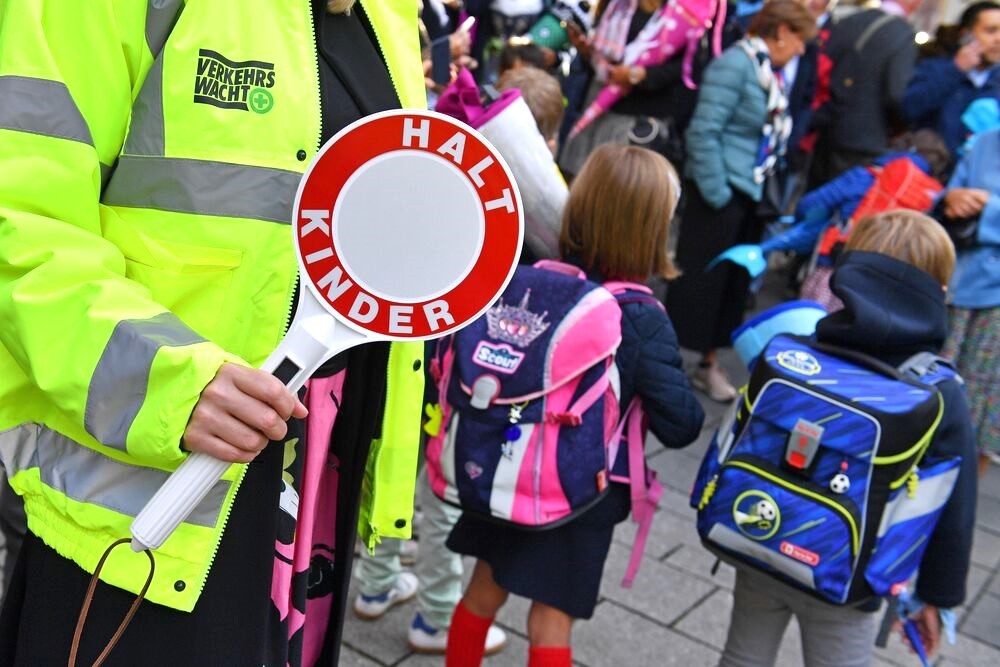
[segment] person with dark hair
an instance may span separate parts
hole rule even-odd
[[[499,55],[497,67],[497,75],[498,79],[507,71],[525,67],[531,67],[544,70],[548,68],[551,64],[548,53],[552,55],[551,51],[530,43],[522,44],[509,43],[504,46]]]
[[[742,269],[724,264],[705,272],[705,268],[716,255],[734,244],[759,242],[763,229],[755,210],[762,197],[764,180],[784,151],[790,129],[785,92],[775,70],[784,66],[793,56],[803,54],[806,42],[816,34],[815,17],[797,0],[770,0],[753,19],[748,34],[709,65],[704,74],[697,105],[686,135],[688,156],[685,165],[687,204],[682,216],[677,262],[684,273],[667,291],[667,309],[672,315],[681,345],[703,354],[701,364],[692,377],[692,383],[716,401],[730,401],[737,392],[716,363],[715,349],[729,346],[731,332],[741,323],[750,279]]]
[[[962,114],[974,100],[987,97],[1000,100],[1000,23],[1000,3],[992,1],[981,1],[968,6],[960,17],[960,48],[951,56],[928,58],[919,63],[906,91],[903,107],[906,118],[918,126],[932,128],[943,137],[949,149],[954,152],[961,146],[968,133],[961,120]]]

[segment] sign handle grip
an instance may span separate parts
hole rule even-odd
[[[137,552],[159,548],[179,525],[210,492],[231,464],[201,453],[192,453],[168,478],[145,505],[131,525],[131,548]],[[365,336],[345,326],[340,325],[307,293],[307,297],[299,300],[299,312],[289,332],[260,368],[277,376],[291,391],[296,392],[324,361],[334,354],[367,340]]]

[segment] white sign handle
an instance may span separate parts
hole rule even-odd
[[[290,391],[296,392],[327,359],[353,346],[373,340],[373,336],[358,332],[340,323],[325,310],[307,288],[303,286],[295,319],[283,340],[262,365],[261,369],[270,372],[280,379]],[[231,464],[202,453],[192,453],[169,477],[142,509],[131,525],[131,548],[137,552],[159,548],[179,525],[205,497],[226,471]]]

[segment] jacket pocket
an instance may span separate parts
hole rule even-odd
[[[225,343],[222,323],[228,320],[230,306],[228,297],[235,271],[242,264],[243,254],[241,250],[196,245],[154,238],[128,225],[121,224],[106,227],[105,232],[108,239],[117,245],[125,257],[126,277],[144,286],[150,291],[152,299],[174,313],[199,334],[220,343]]]

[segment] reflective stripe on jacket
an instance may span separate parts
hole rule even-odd
[[[0,456],[15,491],[24,497],[30,531],[90,573],[110,542],[128,535],[133,517],[184,455],[178,444],[199,395],[225,361],[258,366],[283,336],[297,274],[289,227],[297,185],[320,142],[320,98],[311,2],[304,0],[93,0],[84,7],[55,0],[6,0],[0,6]],[[392,345],[382,439],[373,445],[373,472],[393,479],[362,512],[366,540],[407,535],[393,520],[410,516],[422,393],[422,343]],[[157,553],[157,574],[146,598],[175,609],[192,610],[200,594],[245,467],[235,465]],[[425,106],[414,0],[362,1],[404,107]],[[101,572],[105,582],[137,593],[146,576],[146,559],[118,549]]]

